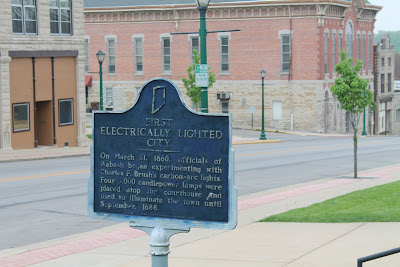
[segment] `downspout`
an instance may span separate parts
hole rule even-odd
[[[35,68],[36,58],[34,57],[32,58],[33,76],[33,98],[34,116],[34,147],[36,147],[38,146],[37,135],[37,128],[36,111],[37,109],[36,104],[36,79]]]
[[[55,116],[55,79],[54,64],[55,58],[53,57],[51,58],[52,66],[52,110],[53,116],[52,114],[53,122],[53,144],[56,145],[57,143],[56,133]]]

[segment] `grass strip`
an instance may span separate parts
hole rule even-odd
[[[319,203],[313,204],[308,207],[292,210],[265,218],[260,222],[293,222],[316,223],[340,223],[363,222],[400,222],[400,181],[379,186],[354,192]]]

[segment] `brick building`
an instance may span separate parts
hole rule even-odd
[[[83,1],[61,0],[15,0],[0,2],[0,7],[2,11],[0,29],[0,149],[18,149],[33,148],[40,145],[73,146],[81,145],[87,139],[85,133],[84,66],[85,62],[83,30]]]
[[[211,0],[207,16],[207,31],[236,30],[240,32],[228,32],[210,33],[207,37],[208,64],[216,76],[216,82],[209,90],[209,112],[229,112],[233,114],[233,126],[250,128],[252,124],[251,106],[255,108],[254,119],[255,128],[261,128],[261,83],[260,70],[265,69],[267,73],[265,80],[265,125],[267,129],[280,130],[288,129],[329,133],[351,131],[346,115],[330,90],[337,76],[333,69],[339,58],[339,51],[344,48],[349,55],[364,62],[362,76],[370,80],[369,90],[373,90],[373,32],[375,17],[380,8],[364,0],[335,0],[331,1],[315,0],[254,1],[238,0]],[[104,98],[105,109],[124,110],[133,104],[138,91],[144,82],[154,77],[164,77],[173,81],[185,92],[181,79],[187,75],[185,70],[191,63],[192,51],[199,48],[199,34],[170,35],[177,32],[196,32],[199,28],[199,15],[193,0],[136,1],[130,0],[121,1],[84,0],[84,12],[88,81],[92,79],[92,86],[88,88],[88,103],[99,101],[99,75],[89,73],[98,71],[99,66],[95,55],[99,49],[106,53],[106,59],[103,64]],[[242,109],[242,102],[246,102],[246,109]]]

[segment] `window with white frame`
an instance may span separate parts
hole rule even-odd
[[[325,53],[324,51],[325,59],[325,64],[324,66],[325,70],[325,74],[328,74],[329,68],[329,34],[327,31],[325,34]]]
[[[105,94],[105,105],[108,107],[112,107],[113,105],[113,88],[111,87],[106,87]]]
[[[360,60],[361,58],[361,48],[360,50],[361,46],[360,48],[361,44],[361,37],[360,33],[357,33],[357,60]]]
[[[71,125],[74,123],[73,118],[73,99],[60,99],[59,102],[59,125],[62,126],[67,125]]]
[[[365,68],[365,51],[366,53],[365,48],[365,41],[366,39],[365,34],[363,34],[362,39],[362,64],[364,70]]]
[[[51,34],[72,35],[72,0],[49,0],[50,16],[50,30]]]
[[[220,69],[221,73],[229,73],[229,37],[227,36],[221,36],[220,39]]]
[[[12,12],[12,29],[14,34],[37,34],[37,19],[36,0],[11,0]]]
[[[170,73],[171,71],[171,38],[169,37],[163,37],[162,40],[162,72],[165,73]]]
[[[89,71],[89,39],[87,38],[85,38],[85,72],[88,73]]]
[[[336,32],[332,33],[332,71],[335,72],[336,58],[337,54],[336,53],[336,33],[334,33]]]
[[[200,55],[200,41],[198,36],[193,36],[190,38],[191,48],[191,64],[195,63],[194,62],[194,50],[196,50]]]
[[[18,104],[13,104],[13,132],[28,131],[30,130],[30,116],[29,118],[30,112],[29,107],[29,103],[16,103]]]
[[[107,38],[107,73],[110,74],[115,74],[116,72],[116,42],[115,38]]]
[[[371,34],[369,34],[368,37],[368,56],[369,54],[368,61],[368,69],[371,70],[372,60],[371,45]]]
[[[134,55],[135,73],[143,73],[143,38],[136,37],[138,38],[134,38]]]
[[[348,22],[346,28],[346,53],[348,57],[353,57],[353,27],[351,23],[352,22]]]
[[[288,73],[289,71],[290,66],[291,48],[291,35],[289,34],[282,34],[281,37],[281,72],[284,73]]]
[[[273,116],[273,120],[276,120],[281,121],[282,119],[282,101],[272,101],[272,108]]]

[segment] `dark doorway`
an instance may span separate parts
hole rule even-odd
[[[36,102],[36,117],[37,133],[37,137],[38,145],[46,146],[50,146],[53,145],[53,127],[52,108],[51,101],[39,101],[41,102]]]

